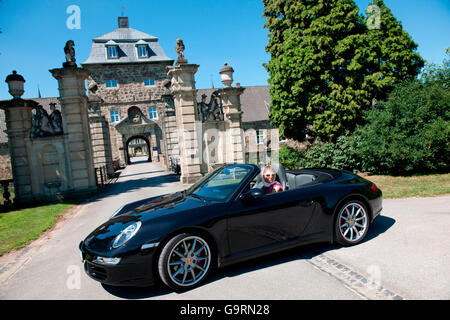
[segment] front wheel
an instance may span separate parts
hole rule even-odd
[[[347,246],[358,244],[364,239],[368,232],[369,226],[369,216],[366,207],[362,202],[355,200],[351,200],[343,205],[339,211],[335,223],[335,228],[336,240],[341,244]]]
[[[162,250],[158,260],[158,272],[160,277],[164,284],[173,289],[178,291],[191,289],[203,281],[210,272],[212,264],[212,252],[208,243],[205,239],[197,235],[184,233],[176,236],[166,243]]]

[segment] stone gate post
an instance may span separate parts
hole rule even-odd
[[[96,190],[96,180],[94,168],[88,113],[88,107],[86,94],[85,81],[89,74],[87,70],[76,67],[64,67],[50,70],[53,76],[58,80],[60,96],[59,101],[60,101],[64,127],[64,132],[68,140],[68,160],[70,164],[70,181],[75,192],[88,192]]]
[[[5,111],[5,116],[9,147],[12,171],[14,180],[15,198],[13,202],[23,204],[29,203],[34,200],[31,185],[31,170],[28,155],[26,141],[30,134],[32,114],[32,109],[36,107],[37,103],[31,100],[23,100],[19,98],[0,102],[0,108]]]
[[[244,137],[242,125],[242,114],[240,98],[241,95],[245,89],[239,86],[233,87],[231,85],[233,81],[233,77],[232,77],[234,70],[226,64],[219,70],[222,78],[222,82],[225,86],[225,88],[218,89],[219,96],[222,102],[226,127],[226,135],[227,143],[223,146],[227,146],[223,149],[225,162],[230,162],[245,163]]]
[[[175,108],[176,121],[178,129],[179,148],[181,171],[181,182],[188,184],[193,183],[202,177],[200,165],[202,152],[201,147],[201,136],[199,132],[201,129],[201,123],[198,118],[196,97],[197,91],[195,85],[195,74],[198,69],[199,65],[193,64],[188,64],[181,51],[181,58],[180,54],[175,66],[168,66],[168,75],[172,77],[172,83],[171,87]]]

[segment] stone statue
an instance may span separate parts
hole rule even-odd
[[[51,103],[49,104],[50,106],[51,113],[49,116],[51,122],[54,130],[54,133],[55,135],[59,135],[63,134],[62,120],[62,116],[60,111],[56,109],[55,105],[57,104],[55,103]]]
[[[63,63],[63,67],[76,67],[75,51],[74,47],[75,45],[73,40],[68,40],[64,48],[65,58],[66,56],[66,61],[67,62]]]
[[[46,110],[41,106],[43,105],[38,105],[35,110],[32,120],[32,126],[30,134],[30,137],[33,138],[45,137],[55,135],[55,131],[51,120]]]
[[[178,64],[181,63],[187,63],[187,61],[184,56],[184,53],[185,47],[182,40],[181,39],[177,39],[176,42],[177,44],[175,49],[178,55],[176,63]]]
[[[201,102],[198,102],[197,105],[200,111],[202,118],[202,122],[220,121],[224,121],[223,109],[220,98],[219,100],[218,92],[215,91],[211,94],[209,103],[206,102],[206,97],[207,97],[204,93],[201,98]]]
[[[128,119],[134,124],[141,124],[142,122],[142,113],[140,109],[136,107],[132,107],[128,109]]]

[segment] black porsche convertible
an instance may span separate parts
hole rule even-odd
[[[86,273],[93,279],[109,285],[149,286],[159,279],[166,285],[175,290],[185,290],[201,284],[215,267],[221,267],[252,258],[301,245],[319,242],[336,242],[345,246],[358,244],[365,238],[372,222],[379,214],[382,208],[382,192],[375,184],[361,177],[348,172],[330,169],[305,169],[286,171],[281,165],[273,166],[276,172],[276,179],[282,186],[283,192],[267,194],[263,191],[261,168],[252,164],[228,164],[215,169],[186,190],[126,204],[114,213],[111,218],[92,232],[79,244]]]

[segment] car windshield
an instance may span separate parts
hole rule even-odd
[[[250,172],[252,168],[236,165],[232,165],[230,166],[222,167],[210,173],[188,189],[186,194],[200,197],[207,200],[220,201],[227,201],[232,194],[236,191],[240,184],[247,176]]]

